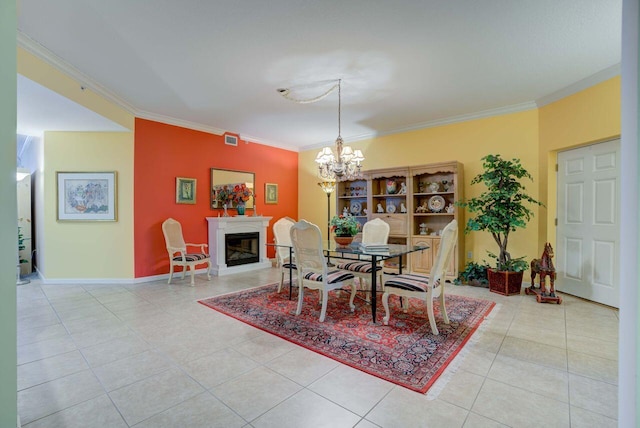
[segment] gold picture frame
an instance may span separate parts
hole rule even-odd
[[[194,178],[176,177],[176,204],[196,204],[196,191],[197,179]]]
[[[278,202],[278,184],[272,183],[265,183],[265,204],[277,204]]]
[[[211,199],[211,209],[219,209],[223,208],[221,203],[217,199],[218,192],[226,187],[231,187],[232,188],[236,185],[240,185],[244,184],[255,196],[254,182],[255,184],[255,174],[251,172],[213,168],[211,168],[211,187],[210,191]],[[254,197],[251,197],[245,204],[245,209],[254,209]],[[237,206],[231,203],[231,206],[227,206],[227,208],[234,208]]]

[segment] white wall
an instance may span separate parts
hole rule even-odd
[[[638,146],[640,139],[638,117],[640,96],[639,91],[638,61],[640,9],[638,0],[623,0],[622,67],[622,130],[621,134],[622,168],[622,193],[621,222],[623,230],[621,237],[621,266],[619,350],[618,378],[619,382],[618,395],[618,426],[623,427],[640,426],[637,409],[640,404],[639,382],[638,375],[640,369],[638,328],[640,321],[639,310],[640,302],[639,295],[640,281],[639,274],[640,208],[638,197],[640,186],[640,175],[638,169],[640,162]]]
[[[43,191],[44,185],[44,147],[42,137],[37,137],[33,136],[29,143],[24,149],[21,156],[22,166],[30,171],[32,175],[32,179],[31,183],[34,196],[31,202],[33,213],[32,221],[34,226],[34,235],[32,238],[32,251],[35,250],[33,262],[37,270],[40,271],[44,258],[44,214],[44,195]]]

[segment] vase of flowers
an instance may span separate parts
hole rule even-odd
[[[353,237],[360,231],[360,224],[354,216],[348,215],[338,215],[340,216],[335,216],[330,220],[331,230],[335,233],[334,239],[339,246],[348,246],[353,241]]]
[[[235,207],[238,211],[238,215],[245,215],[246,202],[253,196],[253,191],[244,183],[240,183],[238,184],[230,184],[218,186],[215,190],[216,193],[215,198],[225,209],[225,215],[226,213],[226,209]]]

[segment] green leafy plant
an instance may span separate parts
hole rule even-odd
[[[488,253],[497,261],[496,266],[497,270],[506,271],[519,271],[526,270],[528,266],[523,257],[513,259],[507,249],[509,238],[509,234],[519,228],[524,228],[533,215],[533,211],[526,205],[544,205],[530,196],[519,180],[526,178],[533,180],[529,172],[524,169],[519,159],[505,160],[499,155],[488,155],[483,158],[483,172],[474,177],[470,184],[483,183],[487,188],[481,195],[458,203],[459,206],[464,207],[475,216],[467,221],[465,233],[473,231],[488,231],[498,245],[500,250],[498,255]]]
[[[480,285],[487,285],[488,281],[487,272],[488,266],[485,261],[485,263],[481,264],[471,261],[466,264],[464,270],[459,273],[458,277],[455,282],[458,284],[461,283],[471,283],[476,280]]]
[[[339,215],[332,218],[330,222],[331,230],[334,231],[335,235],[341,237],[348,237],[355,236],[359,232],[360,228],[360,224],[354,216],[349,216]]]

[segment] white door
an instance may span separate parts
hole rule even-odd
[[[616,140],[558,153],[558,190],[557,207],[558,215],[556,263],[557,278],[555,285],[558,290],[587,299],[615,307],[619,307],[619,261],[620,153],[620,140]]]

